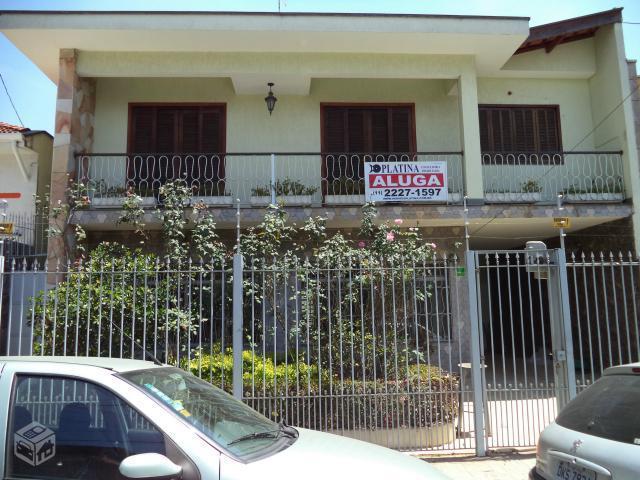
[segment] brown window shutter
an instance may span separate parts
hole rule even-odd
[[[538,136],[538,150],[541,152],[557,152],[560,150],[559,127],[558,129],[559,121],[556,109],[544,108],[542,109],[537,109],[535,113],[537,118]]]
[[[401,153],[411,153],[415,148],[412,144],[412,134],[413,130],[412,121],[412,113],[410,109],[402,107],[404,108],[394,108],[391,110],[392,126],[392,143],[389,147],[389,151]]]
[[[562,153],[559,112],[558,108],[554,106],[524,106],[516,105],[484,106],[479,106],[480,136],[482,152],[503,154],[512,153],[527,153],[531,154],[554,153]],[[546,162],[549,157],[540,159]],[[510,161],[517,161],[512,157]]]
[[[384,108],[370,109],[366,113],[365,127],[366,131],[365,135],[366,141],[363,151],[375,153],[380,152],[387,152],[391,151],[391,144],[393,136],[390,127],[392,120],[390,113],[390,109]]]
[[[346,140],[346,112],[344,109],[337,107],[326,107],[323,113],[323,147],[326,152],[338,153],[347,151]]]
[[[535,110],[529,108],[513,109],[514,124],[515,128],[515,143],[514,147],[516,152],[532,152],[536,151],[536,147],[534,122]]]
[[[222,153],[224,149],[223,143],[224,141],[222,129],[223,123],[223,115],[221,110],[217,109],[203,109],[201,116],[201,151],[208,154],[215,153]]]
[[[347,111],[347,143],[345,151],[352,153],[362,153],[370,151],[366,138],[368,133],[365,126],[366,115],[364,109],[358,109],[354,108]]]
[[[179,124],[180,132],[179,144],[178,146],[180,153],[196,153],[200,152],[200,111],[196,108],[182,109],[179,113],[180,120]]]
[[[155,109],[146,107],[134,107],[131,111],[131,117],[132,127],[131,131],[132,137],[129,148],[131,153],[149,153],[155,151]]]
[[[174,153],[178,152],[178,118],[177,111],[172,108],[157,108],[156,133],[156,141],[154,153]]]
[[[493,144],[490,137],[490,113],[488,109],[480,107],[479,112],[479,124],[481,148],[483,152],[493,151]]]

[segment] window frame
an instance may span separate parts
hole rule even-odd
[[[416,130],[415,103],[409,102],[320,102],[320,123],[321,151],[323,154],[340,153],[364,154],[379,155],[384,154],[403,153],[413,155],[417,152],[416,141]],[[326,148],[325,135],[325,117],[326,109],[333,107],[361,109],[374,108],[409,108],[409,119],[411,123],[409,132],[410,152],[328,152]]]
[[[165,442],[168,440],[179,455],[183,456],[186,461],[192,466],[197,479],[202,478],[196,462],[160,427],[129,402],[123,398],[123,396],[112,388],[102,383],[94,381],[78,375],[50,373],[33,371],[13,371],[12,376],[10,390],[9,401],[7,407],[5,442],[5,451],[3,460],[4,466],[2,474],[4,480],[24,480],[24,477],[17,477],[9,474],[8,470],[9,464],[7,460],[9,453],[13,453],[13,450],[8,447],[13,444],[10,434],[14,434],[13,427],[15,399],[17,391],[17,383],[20,378],[29,377],[76,381],[84,382],[95,387],[102,388],[121,402],[145,418],[147,422],[163,435]],[[123,433],[127,432],[126,418],[124,416],[119,420],[123,429]],[[119,375],[118,379],[123,380]]]
[[[140,154],[163,154],[172,153],[176,154],[195,153],[205,153],[218,154],[222,155],[226,153],[227,127],[227,104],[223,102],[128,102],[127,139],[127,155]],[[222,121],[220,122],[219,133],[221,141],[221,151],[217,152],[137,152],[133,151],[133,146],[135,135],[135,131],[133,119],[133,110],[140,107],[155,108],[174,108],[178,109],[183,108],[212,108],[220,109],[222,116]]]
[[[491,159],[497,155],[502,155],[505,161],[497,166],[506,165],[529,165],[527,159],[531,156],[536,155],[539,160],[537,165],[549,165],[564,164],[564,156],[560,106],[559,104],[492,104],[478,103],[479,130],[480,138],[481,136],[482,126],[480,113],[483,109],[492,110],[503,110],[510,111],[515,110],[538,109],[543,109],[553,111],[555,115],[556,132],[558,143],[558,150],[543,151],[539,150],[533,151],[509,151],[487,150],[481,149],[482,165],[497,165]],[[539,144],[539,135],[536,121],[534,125],[535,133],[534,141]],[[493,126],[490,122],[487,126],[487,133],[490,137],[493,130]],[[485,160],[485,155],[491,155],[489,161]],[[512,121],[512,131],[516,131]],[[525,159],[521,158],[525,155]]]
[[[142,182],[137,178],[134,158],[138,155],[142,156],[141,162],[146,156],[153,157],[167,157],[175,167],[175,158],[193,154],[202,154],[211,155],[210,159],[213,163],[213,156],[217,157],[219,163],[218,170],[218,190],[225,191],[226,170],[225,166],[227,141],[227,104],[223,102],[128,102],[127,137],[127,178],[133,178],[136,186]],[[221,147],[219,152],[136,152],[133,148],[135,141],[134,108],[179,108],[220,109],[221,119],[218,133]],[[180,135],[180,129],[176,128],[175,136]],[[201,119],[199,119],[199,128],[202,129]],[[198,159],[198,155],[193,155],[194,160]],[[156,186],[146,184],[148,188]],[[174,137],[174,143],[178,140]]]
[[[320,129],[321,151],[321,168],[322,190],[323,196],[329,195],[330,191],[329,184],[333,181],[329,177],[329,169],[327,163],[328,156],[333,155],[359,155],[359,159],[363,164],[367,155],[372,160],[377,160],[376,156],[388,156],[389,154],[400,153],[404,154],[408,157],[407,160],[414,160],[417,151],[415,103],[411,102],[320,102]],[[328,151],[325,133],[325,117],[327,110],[333,107],[348,109],[350,108],[357,109],[385,108],[389,109],[396,108],[406,108],[409,112],[409,130],[408,134],[410,147],[409,152],[332,152]],[[357,183],[359,175],[357,175],[352,179]],[[397,160],[404,160],[400,158]]]

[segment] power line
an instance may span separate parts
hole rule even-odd
[[[19,121],[21,126],[24,127],[24,124],[17,110],[10,94],[7,87],[3,77],[1,73],[0,74],[0,79],[1,81],[7,96],[14,111]]]

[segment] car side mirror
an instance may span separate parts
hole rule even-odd
[[[165,456],[157,453],[145,453],[130,456],[125,458],[119,465],[119,471],[122,476],[129,479],[164,480],[180,479],[182,472],[182,467],[175,464]]]

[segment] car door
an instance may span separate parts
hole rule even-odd
[[[0,378],[0,391],[3,395],[2,403],[8,407],[4,419],[7,434],[4,440],[4,479],[67,479],[124,480],[118,469],[120,462],[128,456],[143,453],[159,453],[183,468],[183,480],[217,480],[217,463],[204,465],[204,477],[196,463],[206,454],[215,458],[217,452],[208,447],[205,453],[199,445],[186,454],[183,448],[197,442],[190,431],[182,431],[180,445],[170,437],[175,437],[174,425],[152,418],[153,405],[144,405],[148,399],[143,397],[136,400],[130,395],[118,391],[119,387],[127,390],[126,382],[112,375],[77,375],[87,367],[78,367],[73,374],[61,372],[65,367],[57,368],[58,372],[40,371],[29,364],[26,368],[16,368],[10,373],[5,371]],[[163,431],[162,426],[169,427],[170,432]],[[108,382],[95,381],[101,377]]]

